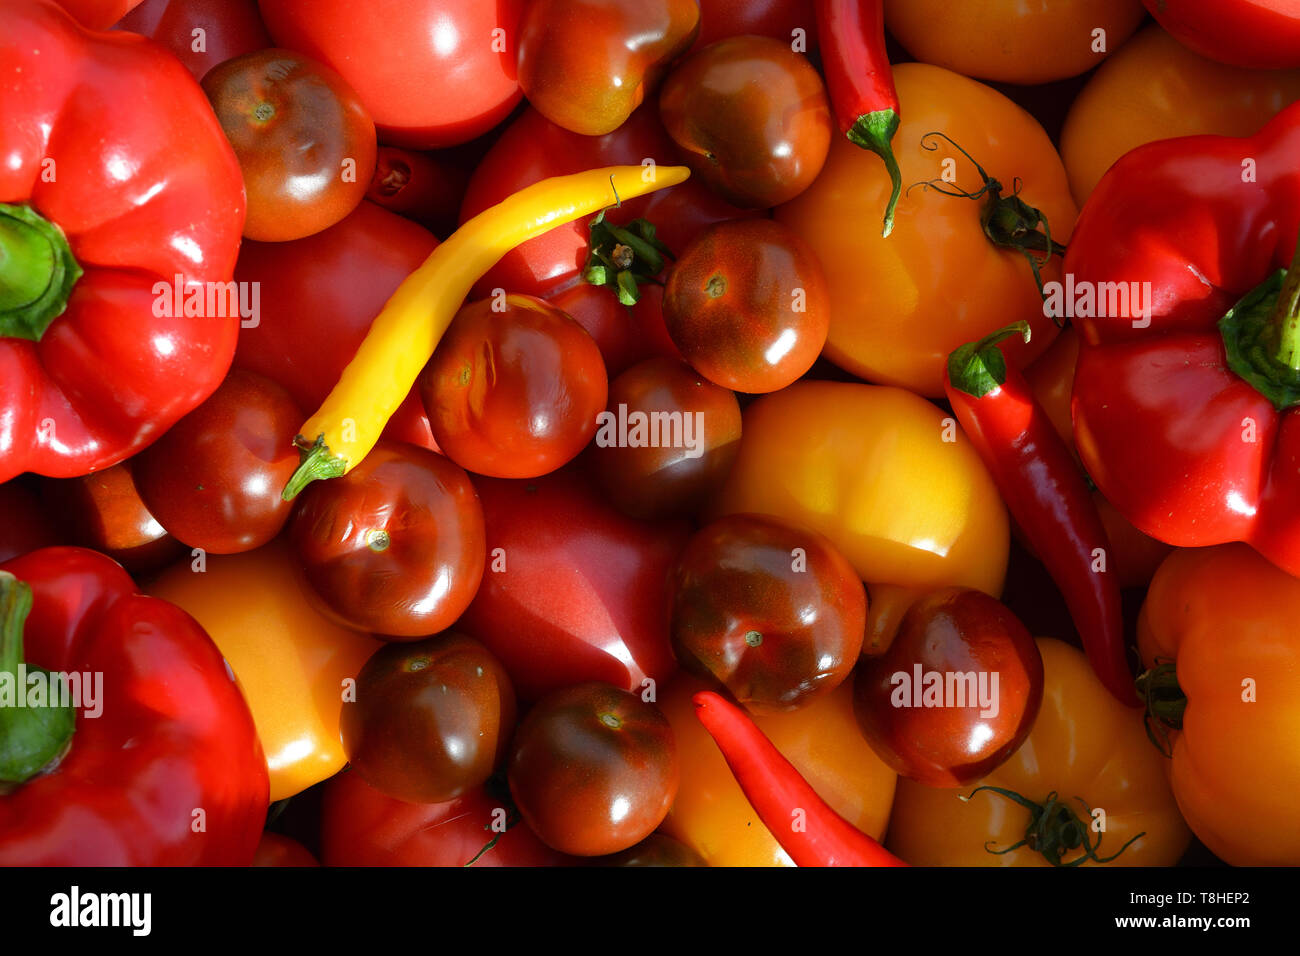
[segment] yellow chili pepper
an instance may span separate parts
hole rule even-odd
[[[292,499],[312,480],[344,476],[371,451],[388,421],[407,394],[475,282],[513,248],[556,227],[608,207],[686,181],[690,170],[683,166],[659,167],[648,165],[609,167],[543,180],[516,193],[466,222],[432,252],[426,261],[401,284],[378,315],[354,357],[318,411],[307,420],[295,441],[304,454],[300,465],[284,489],[283,499]]]

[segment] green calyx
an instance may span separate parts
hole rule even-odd
[[[1279,412],[1300,404],[1300,248],[1289,270],[1279,270],[1237,302],[1218,323],[1230,368],[1269,400]]]
[[[52,322],[65,311],[72,288],[83,274],[61,229],[27,205],[0,204],[0,338],[9,337],[38,341]]]
[[[346,473],[347,461],[331,452],[324,442],[324,435],[320,434],[312,443],[300,435],[295,438],[295,445],[299,448],[301,455],[300,464],[288,481],[280,496],[286,501],[293,500],[311,481],[341,477]]]
[[[62,706],[52,699],[56,682],[48,672],[23,662],[23,629],[32,605],[32,589],[8,572],[0,572],[0,787],[22,784],[43,771],[62,757],[69,747],[75,728],[75,710],[70,706]],[[28,693],[34,679],[48,690],[38,699]]]
[[[663,284],[658,277],[666,265],[666,260],[675,258],[666,245],[657,239],[655,226],[646,219],[637,219],[624,226],[617,226],[605,221],[606,210],[602,210],[590,223],[589,252],[583,275],[584,279],[593,285],[611,288],[624,306],[634,306],[640,298],[640,286],[647,283]]]
[[[941,132],[931,132],[922,137],[921,147],[932,152],[939,147],[926,141],[933,137],[939,137],[948,142],[972,163],[982,179],[982,187],[969,193],[939,179],[913,184],[909,189],[919,186],[933,189],[945,195],[974,200],[983,199],[980,220],[983,233],[994,245],[1020,252],[1029,263],[1040,297],[1044,297],[1041,269],[1053,255],[1064,255],[1066,247],[1051,238],[1050,224],[1042,211],[1030,205],[1019,196],[1021,184],[1017,178],[1010,195],[1002,195],[1004,187],[998,180],[993,178],[961,147]]]
[[[1060,801],[1055,791],[1049,793],[1044,803],[1039,804],[1011,790],[990,786],[979,786],[967,796],[958,797],[967,802],[980,792],[986,790],[1000,795],[1024,807],[1030,814],[1030,821],[1021,840],[1003,849],[994,849],[991,841],[985,845],[986,851],[996,855],[1007,854],[1023,846],[1040,853],[1053,867],[1077,867],[1088,861],[1099,864],[1107,863],[1116,859],[1134,842],[1146,834],[1140,833],[1130,839],[1115,853],[1107,857],[1098,856],[1103,834],[1098,833],[1095,843],[1092,838],[1092,810],[1082,798],[1076,798],[1085,811],[1088,818],[1087,822],[1079,817],[1068,803]],[[1078,855],[1066,861],[1065,856],[1076,851]]]
[[[1005,359],[1001,350],[997,347],[999,343],[1013,335],[1019,334],[1027,344],[1031,338],[1031,326],[1022,320],[998,330],[978,341],[960,346],[950,354],[948,362],[948,374],[950,382],[955,389],[979,399],[1003,385],[1007,376]]]
[[[1178,682],[1175,663],[1168,660],[1157,660],[1153,667],[1143,672],[1136,680],[1135,687],[1145,709],[1144,724],[1148,737],[1165,757],[1172,756],[1172,747],[1169,734],[1171,730],[1180,730],[1188,700]]]
[[[901,173],[892,149],[892,140],[898,129],[900,120],[898,113],[891,109],[863,114],[846,133],[848,139],[856,145],[875,153],[881,158],[891,179],[891,195],[884,214],[882,236],[887,238],[892,232],[897,204],[901,193]]]

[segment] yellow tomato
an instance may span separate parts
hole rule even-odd
[[[672,725],[682,771],[677,796],[661,830],[693,848],[712,866],[792,866],[791,860],[759,818],[737,784],[719,749],[697,718],[691,697],[707,685],[688,674],[680,674],[659,698],[659,706]],[[835,812],[879,840],[885,829],[897,775],[876,756],[860,732],[853,712],[852,681],[848,681],[797,711],[754,717],[755,722]]]
[[[941,397],[943,368],[951,351],[1019,319],[1029,321],[1034,334],[1028,346],[1017,338],[1004,347],[1009,360],[1022,367],[1047,348],[1058,330],[1046,314],[1028,262],[1021,252],[994,245],[980,227],[984,198],[977,201],[942,194],[937,188],[910,188],[899,202],[893,233],[886,239],[869,224],[877,222],[889,196],[890,180],[878,157],[837,136],[821,174],[807,191],[776,210],[775,216],[811,244],[822,262],[831,294],[832,311],[825,357],[854,374],[880,384],[899,385],[928,396]],[[1021,199],[1044,213],[1054,240],[1066,243],[1077,215],[1061,161],[1043,128],[1028,113],[992,88],[939,67],[909,63],[894,68],[902,119],[893,143],[905,185],[937,180],[942,188],[976,192],[984,184],[973,163],[952,144],[959,144],[1010,195],[1019,182]],[[1041,269],[1044,282],[1059,277],[1059,255]]]
[[[1140,0],[927,0],[886,0],[885,15],[889,31],[920,61],[939,65],[972,77],[1019,84],[1037,84],[1078,75],[1095,66],[1132,34],[1146,13]]]
[[[1142,711],[1121,705],[1100,685],[1082,651],[1055,639],[1039,638],[1044,668],[1044,692],[1041,708],[1030,735],[1006,763],[970,788],[933,789],[904,779],[899,782],[886,846],[912,865],[993,866],[1048,866],[1045,856],[1025,846],[1000,855],[986,851],[1006,849],[1023,839],[1031,820],[1030,812],[1002,794],[984,790],[963,801],[978,785],[1007,789],[1043,806],[1053,792],[1087,827],[1098,858],[1111,856],[1133,838],[1138,837],[1113,863],[1117,866],[1171,866],[1178,861],[1190,843],[1190,833],[1174,799],[1164,769],[1165,759],[1146,736]],[[1064,863],[1077,858],[1079,849],[1064,853]],[[1095,817],[1080,801],[1103,814]]]
[[[337,773],[346,763],[339,728],[345,679],[353,678],[381,642],[335,625],[316,612],[294,569],[290,549],[279,540],[254,551],[232,555],[207,555],[202,572],[186,561],[165,571],[148,590],[188,611],[207,631],[226,658],[248,702],[268,762],[271,801],[291,796]]]
[[[1005,575],[1009,544],[1007,514],[991,477],[955,421],[926,400],[901,389],[860,384],[803,381],[753,402],[744,413],[740,450],[729,477],[713,503],[713,515],[749,512],[772,514],[827,536],[869,584],[893,584],[926,590],[947,586],[969,586],[999,597]]]
[[[1300,97],[1300,70],[1269,71],[1239,68],[1207,60],[1184,47],[1155,24],[1133,38],[1091,78],[1070,107],[1061,138],[1061,151],[1075,200],[1082,205],[1106,170],[1121,156],[1136,147],[1152,141],[1195,134],[1213,134],[1241,137],[1252,135],[1278,111]]]

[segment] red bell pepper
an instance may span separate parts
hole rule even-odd
[[[880,867],[908,865],[836,813],[812,788],[741,708],[709,690],[693,695],[697,717],[717,743],[745,795],[760,818],[798,867],[854,866]]]
[[[1300,271],[1293,262],[1284,291],[1283,269],[1296,253],[1300,220],[1300,105],[1295,103],[1251,138],[1201,136],[1155,142],[1128,153],[1110,169],[1090,198],[1078,222],[1065,261],[1067,299],[1084,340],[1075,376],[1072,405],[1076,444],[1085,467],[1105,497],[1139,530],[1166,543],[1187,548],[1244,540],[1291,574],[1300,574],[1300,364],[1300,306],[1295,291]]]
[[[1206,58],[1237,66],[1258,69],[1286,69],[1300,67],[1300,4],[1295,0],[1144,0],[1146,7],[1161,26],[1183,45]]]
[[[1061,590],[1094,671],[1104,686],[1124,705],[1138,706],[1124,633],[1120,587],[1111,563],[1108,538],[1088,486],[1070,451],[1020,371],[1006,362],[996,343],[1018,332],[1029,340],[1029,323],[1021,322],[952,352],[944,372],[945,391],[956,416],[989,470],[1017,524]]]
[[[0,482],[24,471],[69,478],[112,465],[141,449],[215,390],[230,364],[240,324],[239,310],[210,283],[226,283],[232,276],[245,209],[240,167],[200,87],[174,57],[153,43],[132,34],[86,32],[50,0],[0,0],[0,279]],[[177,280],[201,315],[171,315],[174,296],[155,294],[156,286],[172,290]]]
[[[876,153],[884,162],[892,183],[892,192],[884,216],[883,235],[887,237],[892,231],[895,211],[901,189],[901,175],[891,144],[900,122],[899,103],[885,46],[883,0],[816,0],[815,13],[823,65],[829,94],[841,131],[856,145]]]
[[[268,772],[251,714],[218,649],[196,621],[171,603],[139,594],[129,576],[113,560],[85,548],[42,548],[0,566],[0,865],[249,865],[258,846],[268,806]],[[34,687],[51,685],[35,665],[78,677],[71,707],[54,706],[51,694],[38,699]]]

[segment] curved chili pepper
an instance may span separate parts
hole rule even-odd
[[[899,103],[885,46],[883,10],[883,0],[816,0],[815,13],[822,59],[829,95],[840,127],[851,142],[880,156],[891,178],[892,192],[884,217],[883,236],[889,236],[893,227],[895,210],[901,192],[901,175],[891,144],[900,122]]]
[[[286,500],[294,498],[310,481],[343,476],[365,458],[415,381],[474,284],[511,249],[558,226],[598,212],[625,199],[638,197],[685,181],[691,173],[687,167],[614,166],[546,179],[527,187],[464,223],[399,286],[381,311],[333,390],[302,428],[296,442],[302,453],[302,462],[282,493]]]
[[[1015,520],[1061,590],[1093,668],[1103,685],[1121,702],[1132,707],[1138,704],[1124,638],[1119,581],[1107,562],[1110,544],[1083,475],[1020,371],[1007,364],[996,343],[1018,332],[1029,340],[1029,324],[1020,322],[952,352],[945,370],[945,391],[955,414],[991,474]]]
[[[908,866],[869,836],[856,828],[830,808],[768,739],[743,710],[713,692],[705,691],[695,694],[696,715],[717,744],[744,793],[763,822],[797,866]],[[791,825],[798,819],[802,826]]]

